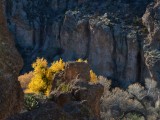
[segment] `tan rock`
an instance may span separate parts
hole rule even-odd
[[[66,81],[70,82],[72,80],[78,78],[76,79],[81,79],[85,81],[89,81],[90,79],[90,68],[88,64],[89,63],[81,62],[68,62],[65,67],[64,78]]]

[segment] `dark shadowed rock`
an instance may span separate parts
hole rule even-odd
[[[99,83],[95,84],[85,82],[81,80],[76,80],[73,84],[72,89],[72,93],[76,100],[77,101],[81,101],[86,100],[89,106],[89,107],[94,114],[94,115],[96,118],[100,118],[100,99],[104,91],[104,87],[100,84]]]
[[[74,100],[74,98],[71,93],[72,92],[54,92],[56,93],[51,93],[50,98],[51,96],[52,100],[56,102],[59,106],[63,107],[64,105],[69,103]]]
[[[77,120],[75,119],[74,119],[68,114],[59,108],[56,104],[52,102],[47,102],[49,103],[44,103],[41,107],[30,112],[24,113],[21,114],[8,119],[6,120]]]
[[[67,104],[64,106],[64,110],[70,114],[74,119],[83,120],[97,120],[99,119],[95,118],[95,116],[93,112],[90,108],[90,106],[89,106],[87,101],[83,100],[84,101],[72,101]]]
[[[100,118],[100,99],[103,93],[104,89],[104,87],[100,84],[99,83],[95,84],[90,83],[80,79],[73,79],[71,83],[68,84],[70,84],[70,88],[69,91],[61,91],[59,90],[51,92],[50,96],[51,100],[52,100],[58,104],[60,106],[67,112],[71,113],[74,117],[74,118],[80,119],[80,116],[77,115],[80,114],[83,119],[81,120],[84,120],[89,117],[91,118],[98,119]],[[85,109],[89,111],[88,112],[84,114],[82,114],[84,112],[83,109],[81,111],[81,107]],[[76,110],[76,108],[80,110],[75,111],[73,109],[71,110],[72,107],[76,107],[74,109]],[[78,107],[79,105],[80,107]],[[84,104],[85,103],[87,104]],[[87,108],[84,108],[85,107]],[[68,108],[70,109],[67,109]]]
[[[13,115],[21,110],[22,105],[23,101],[23,94],[22,90],[18,81],[18,76],[23,64],[22,59],[18,53],[15,47],[15,45],[13,39],[8,31],[6,21],[4,14],[4,4],[2,0],[0,2],[0,120],[3,120],[7,117],[11,115]]]

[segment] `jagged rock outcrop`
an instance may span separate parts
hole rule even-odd
[[[143,29],[140,19],[144,13],[147,5],[154,0],[113,0],[95,0],[91,2],[90,0],[51,0],[50,1],[40,0],[29,1],[23,0],[18,0],[16,1],[6,0],[6,17],[8,21],[8,25],[10,29],[14,35],[16,39],[16,43],[24,59],[25,64],[24,68],[22,72],[30,70],[30,64],[38,57],[44,57],[51,61],[55,60],[61,57],[65,60],[74,60],[80,58],[87,59],[96,73],[110,78],[116,83],[121,85],[125,87],[134,82],[139,81],[144,81],[144,70],[143,49],[144,36],[142,32],[139,31]]]
[[[160,86],[160,69],[159,71],[160,65],[160,41],[160,22],[160,10],[159,12],[160,6],[160,1],[158,0],[156,0],[156,1],[148,6],[145,13],[142,18],[143,22],[143,23],[146,27],[149,33],[147,38],[146,39],[146,43],[144,45],[145,58],[145,62],[147,66],[150,77],[154,80],[158,81],[158,82]]]
[[[18,53],[15,47],[15,45],[12,37],[8,30],[6,20],[4,14],[4,4],[2,0],[0,2],[0,120],[4,120],[5,119],[11,115],[13,115],[21,110],[22,105],[23,101],[23,94],[22,90],[18,81],[18,76],[23,64],[21,56]]]
[[[104,87],[99,83],[90,83],[90,77],[89,66],[87,63],[83,62],[69,62],[65,67],[64,73],[66,73],[59,78],[58,78],[56,83],[60,84],[59,85],[56,89],[52,90],[51,95],[50,93],[50,98],[54,101],[60,106],[67,112],[70,113],[72,117],[79,120],[92,119],[100,119],[100,99],[104,91]],[[86,70],[88,72],[83,72]],[[60,83],[61,81],[61,85]]]
[[[71,81],[74,82],[71,84],[70,82],[70,90],[68,91],[63,91],[57,90],[59,91],[54,91],[51,93],[51,97],[53,101],[54,101],[65,110],[65,111],[70,113],[75,119],[85,120],[86,119],[100,119],[100,99],[103,93],[104,89],[104,87],[100,84],[99,83],[95,84],[89,83],[83,80],[79,79],[75,79]]]

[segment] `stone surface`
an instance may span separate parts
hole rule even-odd
[[[88,83],[81,80],[76,80],[73,85],[72,88],[73,86],[72,93],[73,95],[77,101],[81,101],[86,100],[90,108],[94,115],[98,120],[100,117],[100,99],[104,91],[104,87],[100,84],[99,83],[95,84]]]
[[[101,84],[97,83],[95,84],[89,83],[83,80],[79,79],[73,79],[72,82],[69,83],[70,87],[70,90],[68,91],[62,91],[60,90],[52,91],[50,95],[50,99],[56,103],[67,112],[73,116],[73,118],[80,120],[86,120],[84,119],[90,120],[95,119],[99,120],[100,118],[100,99],[103,93],[104,89],[104,88]]]
[[[84,100],[85,101],[72,101],[67,104],[64,106],[64,110],[70,114],[74,119],[83,120],[98,120],[100,119],[95,118],[95,116],[92,110],[91,111],[89,104],[88,106],[88,102]]]
[[[84,62],[70,62],[66,63],[66,64],[64,72],[64,77],[65,81],[71,82],[70,81],[72,80],[78,78],[76,79],[81,79],[85,81],[89,81],[90,79],[90,69],[89,64],[88,64]]]
[[[53,85],[55,86],[59,86],[55,89],[52,89],[52,90],[50,94],[50,99],[56,103],[67,112],[76,119],[81,120],[83,120],[88,119],[86,120],[95,119],[100,119],[100,99],[104,91],[104,87],[99,83],[93,83],[89,82],[90,80],[90,69],[88,63],[82,62],[68,62],[65,67],[64,72],[64,74],[58,75],[53,81]],[[58,83],[60,85],[54,85]]]
[[[7,26],[6,20],[4,14],[4,4],[2,0],[0,2],[0,119],[3,120],[7,118],[8,116],[13,115],[21,110],[22,105],[23,101],[23,94],[22,90],[18,81],[18,76],[23,64],[21,56],[18,53],[15,46],[14,41],[11,34],[9,32]]]

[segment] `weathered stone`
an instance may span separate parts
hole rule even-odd
[[[76,80],[73,84],[72,89],[73,94],[75,98],[77,101],[81,101],[86,100],[89,106],[89,107],[94,114],[94,115],[98,120],[100,117],[100,99],[104,91],[104,87],[100,84],[99,83],[95,84],[88,83],[84,81],[80,80]]]
[[[52,82],[52,86],[51,91],[54,91],[56,87],[57,89],[58,85],[59,87],[58,82],[63,82],[64,80],[64,71],[62,71],[60,72],[55,74]]]
[[[74,101],[74,99],[71,93],[69,92],[56,92],[58,93],[54,92],[56,93],[51,93],[50,96],[54,102],[56,102],[59,106],[64,107],[64,105],[70,103],[73,99]]]
[[[23,94],[22,90],[18,81],[18,76],[23,64],[21,56],[18,53],[15,47],[14,41],[11,34],[9,32],[7,28],[7,25],[6,20],[4,14],[4,4],[2,0],[0,2],[0,119],[3,120],[10,116],[11,115],[13,115],[21,110],[23,101]]]
[[[72,80],[78,78],[76,79],[81,79],[87,81],[91,80],[90,79],[90,68],[88,63],[82,62],[70,62],[66,63],[66,64],[64,72],[64,77],[65,81],[69,82],[72,81]]]
[[[95,119],[99,120],[100,118],[100,99],[103,93],[104,89],[102,85],[98,83],[97,84],[93,84],[80,79],[73,79],[71,83],[69,83],[70,87],[70,90],[68,91],[60,91],[56,90],[51,92],[50,97],[50,99],[57,103],[62,108],[68,113],[75,118],[79,120],[83,120],[88,119],[90,120]],[[85,111],[86,113],[83,112]]]

